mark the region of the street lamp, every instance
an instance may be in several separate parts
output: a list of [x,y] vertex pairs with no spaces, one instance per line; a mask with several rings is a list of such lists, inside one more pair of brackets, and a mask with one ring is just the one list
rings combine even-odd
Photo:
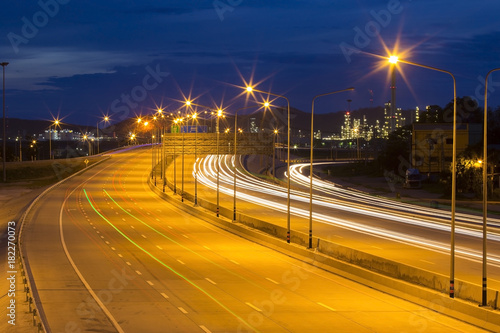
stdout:
[[220,186],[220,167],[219,146],[219,139],[220,129],[219,125],[220,121],[219,119],[223,116],[223,112],[220,108],[217,112],[216,130],[217,136],[216,144],[217,156],[217,199],[216,216],[219,217],[220,205],[220,190],[219,192]]
[[0,63],[0,64],[3,68],[3,153],[2,157],[3,165],[3,182],[7,182],[6,173],[6,125],[5,104],[5,67],[10,63],[6,62],[5,62]]
[[312,101],[311,116],[310,152],[310,174],[309,179],[310,177],[309,206],[309,248],[312,248],[312,206],[313,172],[313,161],[314,153],[313,155],[314,135],[314,128],[313,124],[314,116],[314,112],[315,100],[320,97],[330,95],[347,91],[351,91],[355,89],[352,87],[345,89],[331,92],[318,95],[314,97]]
[[453,101],[453,114],[452,157],[452,185],[451,208],[451,222],[450,267],[450,289],[449,294],[450,298],[454,298],[454,286],[455,264],[455,221],[456,199],[456,98],[456,80],[454,76],[451,72],[433,67],[419,64],[404,60],[400,60],[397,56],[393,55],[388,58],[386,58],[390,63],[395,65],[399,62],[436,71],[448,74],[452,77],[453,81],[454,98]]
[[197,114],[195,113],[191,115],[191,117],[193,120],[193,124],[195,127],[195,146],[194,144],[195,153],[194,162],[195,160],[194,178],[195,184],[194,182],[195,187],[194,200],[194,204],[196,207],[197,203],[197,172],[196,168],[197,156],[197,131],[198,127],[197,122]]
[[99,124],[102,122],[107,122],[109,121],[109,117],[108,116],[104,116],[103,120],[97,122],[96,129],[97,147],[97,154],[101,153],[100,152],[100,147],[99,142],[100,144],[99,133]]
[[174,194],[177,194],[176,181],[176,163],[177,165],[176,158],[176,150],[177,136],[177,132],[179,127],[177,125],[179,122],[179,118],[176,118],[174,121],[175,134],[174,139],[173,150],[174,174],[174,188],[173,190]]
[[272,171],[273,178],[276,178],[275,171],[276,171],[275,164],[276,146],[277,141],[278,129],[274,129],[273,134],[274,132],[273,143],[273,156],[272,167],[273,173]]
[[[217,112],[216,115],[217,119],[216,120],[216,131],[217,135],[216,139],[217,171],[217,189],[216,210],[216,216],[219,217],[220,203],[220,181],[219,150],[219,118],[224,116],[223,115],[223,110],[221,109],[216,109],[206,106],[198,104],[196,104],[188,100],[185,103],[186,106],[196,106],[208,109]],[[196,171],[195,169],[195,189],[196,187]]]
[[487,198],[487,161],[488,163],[487,156],[487,104],[488,82],[489,75],[494,72],[500,70],[500,68],[496,68],[489,71],[486,76],[485,81],[484,105],[483,146],[483,178],[483,240],[482,277],[482,301],[481,305],[486,307],[487,303],[487,243],[486,245],[487,237],[487,205],[488,207]]
[[[257,107],[262,107],[259,105],[250,105],[252,106],[248,106],[240,108],[235,111],[234,137],[234,144],[233,161],[234,165],[233,180],[233,221],[236,221],[236,184],[236,179],[237,169],[236,165],[237,145],[237,136],[238,130],[237,123],[238,111],[250,108]],[[267,108],[270,104],[266,101],[263,105]]]
[[83,138],[84,141],[87,141],[88,145],[88,156],[91,156],[91,148],[90,141],[87,135],[84,135]]
[[51,129],[54,124],[54,127],[58,126],[60,122],[58,119],[54,119],[54,122],[49,125],[49,160],[53,159],[52,158],[52,152],[51,143],[52,131]]
[[287,243],[290,243],[290,189],[291,185],[290,180],[291,179],[290,174],[290,143],[291,145],[290,136],[291,131],[290,124],[290,104],[288,99],[284,96],[263,91],[255,89],[251,86],[247,86],[246,91],[250,93],[253,92],[257,92],[270,95],[281,98],[285,99],[287,103],[287,141],[288,139],[287,146],[287,204]]

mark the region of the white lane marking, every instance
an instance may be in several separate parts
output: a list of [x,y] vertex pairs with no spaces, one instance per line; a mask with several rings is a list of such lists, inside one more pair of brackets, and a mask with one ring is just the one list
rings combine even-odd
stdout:
[[146,212],[147,215],[152,215],[148,212]]
[[90,225],[93,225],[92,221],[91,223],[90,221]]
[[179,310],[185,314],[189,313],[184,309],[185,308],[180,307],[178,307]]
[[109,245],[111,243],[109,241],[105,241],[105,243]]
[[104,239],[104,236],[101,235],[100,238]]
[[137,270],[135,271],[138,275],[142,275],[143,274],[139,271]]
[[230,260],[231,262],[237,265],[241,265],[239,263],[233,260]]
[[133,229],[134,229],[136,228],[132,225],[129,226]]
[[268,278],[265,279],[275,284],[279,285],[279,282],[276,281],[272,279]]
[[163,250],[163,248],[162,247],[157,245],[156,247],[161,250]]
[[[62,246],[67,258],[72,266],[75,272],[87,290],[98,305],[103,311],[117,331],[120,333],[124,333],[124,331],[121,327],[108,309],[105,305],[90,286],[81,273],[74,262],[69,252],[65,241],[64,234],[62,226],[62,217],[63,211],[66,206],[68,198],[70,198],[75,191],[79,187],[75,187],[64,200],[61,207],[59,214],[59,230],[61,242]],[[32,207],[33,203],[29,206],[28,211],[30,211]],[[51,189],[52,188],[48,188],[42,195]],[[92,175],[89,179],[93,177]]]
[[100,232],[101,231],[97,231],[95,232],[99,234]]
[[180,260],[177,260],[178,262],[184,265],[186,264]]
[[430,264],[434,265],[435,263],[421,259],[420,260],[420,261]]
[[114,213],[118,215],[119,213],[120,212],[116,212]]
[[126,219],[124,218],[121,219],[124,221],[126,221]]
[[131,266],[131,263],[130,262],[126,262],[127,265]]
[[198,326],[206,333],[210,333],[212,332],[203,325]]
[[114,251],[117,250],[113,247],[110,248]]
[[186,235],[184,234],[183,234],[182,236],[188,239],[190,238]]
[[318,302],[316,303],[323,307],[331,311],[335,312],[336,310],[320,302]]
[[144,238],[148,238],[143,234],[140,235]]
[[212,250],[207,246],[202,246],[208,250]]
[[166,226],[170,229],[174,229],[170,226]]
[[263,311],[252,304],[248,302],[244,303],[246,304],[250,307],[259,312],[261,312]]
[[123,258],[123,255],[122,254],[118,254],[119,257],[122,258]]
[[156,221],[160,221],[157,217],[156,220]]
[[205,278],[207,281],[215,285],[216,285],[216,283],[210,279],[209,278]]
[[164,298],[168,299],[169,297],[164,293],[160,293]]
[[153,286],[154,285],[151,281],[147,280],[146,282],[150,285]]

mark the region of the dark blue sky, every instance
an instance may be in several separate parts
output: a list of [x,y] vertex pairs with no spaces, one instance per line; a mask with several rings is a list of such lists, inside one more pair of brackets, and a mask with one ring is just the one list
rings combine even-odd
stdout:
[[[310,112],[311,99],[318,94],[354,86],[356,91],[319,100],[317,112],[339,111],[347,108],[347,99],[352,99],[351,109],[369,107],[373,92],[373,106],[381,105],[390,99],[387,67],[377,69],[381,60],[369,54],[385,55],[397,45],[408,60],[450,71],[457,77],[458,96],[470,95],[483,105],[484,77],[489,70],[500,66],[500,3],[496,0],[465,1],[447,0],[380,0],[333,1],[329,0],[277,1],[245,0],[106,1],[43,0],[39,1],[10,1],[2,5],[1,17],[0,61],[10,62],[6,70],[8,116],[29,119],[50,119],[52,114],[64,117],[66,122],[94,125],[102,113],[108,113],[115,122],[133,114],[147,113],[155,104],[177,108],[184,94],[196,97],[199,104],[209,105],[238,106],[244,103],[244,97],[237,98],[245,81],[259,83],[258,88],[287,96],[294,107]],[[429,104],[444,105],[453,99],[452,78],[445,74],[402,64],[407,83],[399,73],[397,81],[397,106],[404,108],[424,107]],[[500,106],[500,73],[492,76],[489,106]]]

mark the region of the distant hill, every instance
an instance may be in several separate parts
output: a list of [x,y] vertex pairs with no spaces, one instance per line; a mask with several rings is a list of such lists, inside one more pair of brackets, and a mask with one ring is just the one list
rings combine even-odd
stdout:
[[[242,112],[238,116],[238,127],[243,128],[246,132],[250,130],[252,118],[254,123],[258,128],[279,129],[283,134],[287,125],[287,108],[275,108],[271,111],[247,112]],[[21,134],[25,138],[43,133],[51,125],[51,121],[41,120],[29,120],[13,118],[7,119],[7,137],[14,138]],[[109,136],[123,138],[128,137],[131,132],[144,137],[145,132],[144,127],[136,123],[136,118],[129,118],[117,123],[99,129],[100,134]],[[320,130],[323,133],[339,133],[344,121],[344,117],[345,111],[327,113],[319,113],[314,115],[314,131]],[[295,108],[290,108],[291,120],[291,126],[295,135],[299,130],[309,134],[311,122],[311,113],[302,111]],[[384,111],[382,106],[378,107],[364,108],[351,111],[351,119],[362,119],[365,115],[369,125],[374,125],[377,119],[383,124]],[[82,133],[90,132],[95,133],[97,128],[93,127],[62,123],[60,129],[68,129]],[[234,115],[228,114],[225,118],[220,121],[220,131],[223,132],[226,127],[234,128]],[[213,130],[215,127],[215,120],[211,119],[203,120],[201,114],[199,120],[199,125],[205,125]],[[407,110],[402,113],[407,119],[407,124],[411,124],[411,111]],[[171,123],[167,121],[167,128]]]

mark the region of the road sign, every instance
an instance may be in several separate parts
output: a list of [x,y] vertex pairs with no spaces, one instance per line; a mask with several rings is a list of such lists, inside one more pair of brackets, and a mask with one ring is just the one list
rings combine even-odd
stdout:
[[181,132],[186,133],[207,133],[207,126],[203,125],[203,126],[188,125],[190,126],[182,126],[181,128]]
[[85,159],[84,162],[86,164],[86,168],[88,166],[89,160],[87,159]]

